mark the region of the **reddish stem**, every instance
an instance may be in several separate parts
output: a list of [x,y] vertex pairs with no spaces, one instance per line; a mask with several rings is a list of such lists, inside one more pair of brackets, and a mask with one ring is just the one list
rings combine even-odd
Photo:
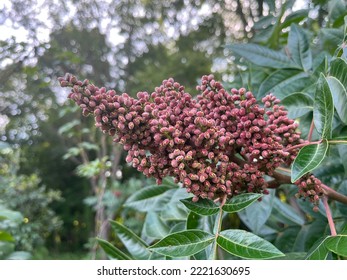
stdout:
[[310,143],[312,139],[312,137],[314,126],[314,120],[312,119],[311,123],[310,128],[307,139]]
[[322,139],[320,140],[311,142],[307,142],[292,146],[284,150],[288,152],[289,151],[294,149],[301,148],[305,146],[307,146],[313,144],[320,144],[324,141]]
[[328,204],[327,196],[324,195],[322,200],[325,207],[327,217],[329,226],[330,228],[331,234],[332,236],[336,236],[337,235],[334,222],[332,216],[329,205]]

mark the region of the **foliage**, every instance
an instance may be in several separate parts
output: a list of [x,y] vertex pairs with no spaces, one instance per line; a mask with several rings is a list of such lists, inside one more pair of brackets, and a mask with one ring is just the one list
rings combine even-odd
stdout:
[[[248,81],[252,83],[252,73],[259,70],[258,66],[269,68],[263,70],[265,75],[256,75],[260,80],[259,85],[255,90],[259,99],[269,92],[273,92],[281,98],[288,109],[295,108],[293,117],[299,121],[302,134],[309,139],[295,147],[301,149],[291,167],[291,182],[278,176],[277,191],[273,191],[260,202],[253,200],[247,206],[247,197],[256,195],[251,193],[239,198],[245,209],[237,209],[238,202],[221,201],[217,203],[203,199],[193,203],[188,197],[180,200],[189,211],[176,201],[171,205],[172,198],[178,194],[166,196],[167,192],[182,190],[167,188],[165,184],[158,187],[149,187],[134,194],[125,205],[147,213],[141,238],[130,231],[120,232],[121,224],[115,223],[114,230],[128,250],[126,256],[108,242],[107,251],[110,257],[118,259],[131,258],[164,258],[168,259],[177,258],[202,259],[230,258],[227,252],[235,257],[258,259],[274,258],[333,259],[346,257],[346,216],[344,215],[346,206],[331,204],[333,215],[331,215],[326,197],[340,201],[341,197],[333,189],[343,190],[339,185],[345,185],[345,172],[342,158],[347,141],[345,134],[344,102],[346,97],[345,70],[346,63],[345,48],[347,17],[344,24],[334,18],[333,7],[327,24],[335,28],[327,28],[318,34],[315,43],[302,26],[291,23],[285,46],[287,53],[257,44],[235,44],[227,47],[234,53],[250,61],[254,66],[248,64],[244,76],[248,76]],[[330,186],[329,188],[323,182],[324,198],[312,211],[304,201],[296,201],[291,198],[296,187],[289,185],[312,171]],[[312,50],[314,44],[326,47],[326,34],[340,34],[339,48],[330,55],[324,50],[320,53]],[[237,229],[222,229],[228,216],[225,212],[230,209],[237,213],[244,226],[253,233]],[[165,219],[162,208],[155,206],[164,204],[170,209],[170,213],[181,213],[173,219]],[[140,256],[132,253],[137,246],[147,253]],[[158,227],[154,234],[148,228],[147,222]],[[330,165],[336,168],[335,179],[331,178]],[[274,45],[278,47],[281,42],[276,35],[276,41]],[[306,184],[298,184],[299,188],[306,188]],[[106,248],[105,243],[99,240],[101,246]],[[329,222],[330,235],[327,226],[326,218]],[[139,208],[140,203],[149,207]],[[338,18],[347,15],[340,12]],[[278,31],[284,27],[273,27]],[[346,205],[346,196],[342,200]]]
[[44,240],[55,233],[61,225],[60,220],[51,208],[52,203],[61,199],[59,192],[51,190],[47,191],[45,187],[40,185],[40,179],[34,174],[29,176],[17,174],[19,168],[18,163],[19,155],[17,151],[8,146],[7,148],[1,149],[0,166],[1,173],[0,186],[1,205],[3,206],[4,217],[7,217],[6,213],[8,213],[10,218],[2,222],[2,229],[10,233],[12,237],[13,245],[16,250],[31,252],[36,248],[40,246],[44,246]]

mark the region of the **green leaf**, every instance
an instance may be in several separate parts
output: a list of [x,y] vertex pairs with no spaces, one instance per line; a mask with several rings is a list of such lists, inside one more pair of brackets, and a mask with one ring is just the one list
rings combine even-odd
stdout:
[[324,28],[320,29],[321,34],[321,38],[324,40],[322,41],[327,43],[334,48],[335,48],[340,44],[342,43],[344,37],[344,33],[342,29],[336,28]]
[[187,193],[185,189],[184,188],[180,188],[178,189],[174,189],[170,190],[166,193],[170,198],[170,199],[163,208],[163,209],[160,213],[162,220],[172,221],[183,220],[185,221],[187,217],[188,213],[188,211],[186,207],[180,203],[180,200],[187,197]]
[[80,120],[75,120],[71,121],[65,124],[58,129],[58,133],[61,134],[61,135],[71,131],[74,127],[79,125],[81,124]]
[[285,28],[290,26],[293,23],[298,23],[302,21],[303,20],[308,17],[309,10],[307,9],[300,9],[302,10],[298,10],[291,13],[286,17],[284,21],[281,25],[281,30]]
[[123,260],[131,260],[132,258],[127,255],[117,248],[110,243],[108,241],[97,238],[96,239],[97,241],[107,255],[110,259]]
[[291,182],[293,183],[307,173],[313,170],[319,166],[324,159],[328,149],[328,142],[323,142],[319,144],[313,144],[305,146],[300,150],[293,163],[291,169]]
[[193,203],[192,198],[182,199],[181,201],[188,209],[200,215],[208,216],[211,215],[216,214],[219,210],[219,206],[211,200],[209,199],[200,199],[196,202],[194,202]]
[[242,230],[234,229],[236,230],[227,230],[220,232],[217,238],[217,242],[219,246],[231,254],[247,259],[268,259],[277,257],[285,255],[281,252],[273,245],[269,242],[252,233]]
[[235,196],[225,203],[222,208],[225,212],[232,213],[240,211],[244,209],[249,206],[263,196],[262,194],[256,193],[246,193]]
[[192,211],[188,214],[188,215],[186,223],[186,229],[188,230],[193,229],[197,229],[201,228],[202,225],[204,221],[203,216],[199,215],[196,213]]
[[111,226],[115,233],[120,239],[127,249],[130,254],[136,259],[148,259],[150,255],[150,253],[147,248],[148,246],[143,240],[130,230],[123,225],[119,223],[114,221],[110,221]]
[[305,259],[312,260],[325,260],[327,257],[329,252],[325,245],[326,240],[330,237],[324,237],[315,243],[311,249],[310,249],[305,258]]
[[269,194],[262,197],[262,201],[259,202],[257,201],[238,213],[239,216],[242,220],[247,226],[249,228],[256,234],[261,235],[265,235],[273,233],[271,228],[265,226],[266,221],[267,221],[271,214],[274,202],[274,198],[275,192],[274,190],[269,190],[270,192]]
[[6,219],[10,220],[14,222],[19,223],[23,221],[23,217],[21,213],[17,211],[13,211],[6,208],[4,208],[0,206],[0,221]]
[[326,248],[331,251],[338,255],[345,257],[347,257],[347,235],[335,235],[337,236],[332,236],[327,239],[325,243]]
[[342,122],[346,123],[347,125],[347,93],[345,88],[341,82],[337,79],[334,77],[328,77],[327,80],[333,99],[333,102],[337,112]]
[[322,73],[319,79],[316,90],[314,101],[314,107],[313,111],[314,123],[317,130],[319,132],[323,139],[327,139],[331,138],[332,126],[333,119],[334,115],[334,105],[332,95],[327,80]]
[[234,44],[227,46],[229,48],[236,54],[248,60],[254,64],[265,67],[274,68],[298,68],[283,52],[275,51],[269,48],[255,44],[248,43],[250,44]]
[[257,98],[262,98],[270,92],[275,94],[279,98],[283,98],[290,94],[303,90],[306,87],[311,83],[308,74],[301,70],[291,69],[281,69],[274,72],[265,79],[260,86],[258,91]]
[[347,63],[344,59],[338,58],[331,62],[329,74],[334,77],[338,79],[346,89],[347,87]]
[[285,253],[289,252],[293,252],[293,245],[299,232],[301,227],[299,226],[291,226],[289,227],[285,227],[282,231],[278,232],[274,245],[280,250]]
[[312,66],[312,53],[311,53],[309,41],[305,32],[302,28],[295,24],[292,24],[291,27],[289,34],[288,41],[288,48],[291,55],[292,60],[298,65],[305,71],[308,71]]
[[172,257],[180,257],[193,255],[202,250],[212,243],[215,237],[215,236],[209,233],[203,231],[197,230],[188,230],[170,234],[172,235],[167,236],[155,244],[149,247],[149,249],[161,254]]
[[169,201],[171,197],[166,193],[173,188],[169,187],[171,186],[166,186],[162,185],[158,186],[154,184],[153,186],[149,186],[142,189],[136,192],[128,198],[124,205],[125,206],[136,210],[141,212],[154,211],[163,209]]
[[299,215],[297,211],[295,211],[293,207],[286,203],[284,203],[279,199],[276,197],[274,197],[274,205],[272,214],[276,216],[276,218],[285,224],[292,225],[304,225],[305,221],[303,217]]
[[147,236],[156,239],[160,239],[164,237],[169,234],[170,229],[166,223],[162,220],[158,212],[152,211],[151,211],[147,213],[145,221],[143,227],[143,233]]
[[313,111],[313,100],[310,96],[300,92],[296,93],[294,93],[289,95],[282,100],[282,104],[285,106],[288,111],[288,117],[292,119],[294,119],[302,116],[311,111]]
[[15,241],[12,235],[7,232],[3,231],[0,230],[0,241],[4,241],[11,242]]

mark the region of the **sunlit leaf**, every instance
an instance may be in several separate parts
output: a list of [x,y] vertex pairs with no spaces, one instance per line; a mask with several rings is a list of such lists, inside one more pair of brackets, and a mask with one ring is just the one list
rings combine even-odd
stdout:
[[293,183],[307,173],[313,170],[319,166],[324,159],[328,149],[328,142],[323,142],[319,144],[314,144],[308,145],[302,148],[299,152],[294,161],[292,165],[291,172],[291,182]]
[[197,230],[188,230],[185,231],[174,233],[164,238],[155,244],[149,247],[149,249],[161,254],[172,257],[180,257],[193,255],[202,250],[212,243],[215,237],[215,236],[209,233],[203,231]]
[[345,257],[347,257],[347,235],[338,235],[336,236],[332,236],[327,239],[325,243],[326,248],[331,251],[337,254],[338,255]]
[[314,101],[314,110],[313,108],[314,123],[317,130],[320,134],[323,139],[327,139],[331,138],[332,126],[333,119],[334,113],[334,105],[332,95],[327,80],[322,73],[319,79],[316,90]]
[[227,230],[220,232],[217,238],[217,242],[219,246],[231,254],[247,259],[268,259],[285,255],[280,251],[273,245],[269,242],[252,233],[242,230],[236,229],[234,230]]
[[329,237],[324,237],[315,243],[311,249],[310,249],[305,258],[305,259],[312,260],[325,260],[327,257],[329,252],[325,245],[326,241]]
[[347,93],[345,88],[343,85],[337,78],[333,77],[328,77],[327,80],[333,99],[334,105],[339,116],[342,122],[346,123],[347,125],[347,105],[346,107],[347,101]]

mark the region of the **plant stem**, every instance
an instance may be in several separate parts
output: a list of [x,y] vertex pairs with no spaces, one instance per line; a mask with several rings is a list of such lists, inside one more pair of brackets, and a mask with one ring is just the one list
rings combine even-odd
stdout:
[[312,137],[314,126],[314,120],[312,119],[308,135],[307,139],[310,143],[312,139]]
[[212,259],[216,260],[217,258],[217,248],[218,250],[217,244],[217,240],[219,233],[221,230],[223,215],[223,211],[222,207],[223,207],[226,201],[227,195],[224,195],[221,202],[217,220],[216,221],[216,228],[215,239],[213,245],[212,251],[213,251]]
[[332,236],[336,236],[337,235],[334,222],[332,216],[329,205],[328,206],[328,201],[327,196],[324,195],[323,198],[323,203],[325,207],[327,217],[329,226],[330,228],[331,234]]
[[311,142],[307,142],[292,146],[284,150],[288,152],[289,151],[294,149],[301,148],[305,146],[307,146],[313,144],[320,144],[324,141],[322,139],[320,140]]

